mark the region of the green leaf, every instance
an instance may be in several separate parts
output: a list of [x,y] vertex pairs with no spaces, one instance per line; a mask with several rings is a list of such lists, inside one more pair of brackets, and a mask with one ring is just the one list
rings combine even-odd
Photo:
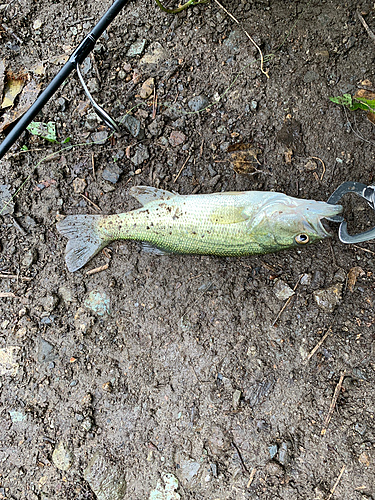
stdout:
[[49,122],[45,123],[41,122],[31,122],[27,129],[30,133],[54,143],[58,142],[56,132],[56,126],[55,122]]
[[358,103],[360,108],[369,111],[375,111],[375,100],[371,100],[359,97],[354,97],[355,100],[359,101]]
[[30,149],[25,145],[24,145],[21,147],[21,151],[27,151]]
[[65,144],[70,142],[71,141],[71,137],[68,137],[65,139],[64,140],[61,144]]

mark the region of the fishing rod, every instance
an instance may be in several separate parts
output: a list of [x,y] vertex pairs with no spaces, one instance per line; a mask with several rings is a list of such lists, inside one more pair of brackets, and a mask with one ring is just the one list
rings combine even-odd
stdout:
[[90,94],[84,82],[80,71],[79,66],[93,49],[97,41],[109,25],[115,18],[130,0],[115,0],[111,7],[107,11],[96,25],[76,49],[62,68],[36,100],[26,113],[25,113],[0,145],[0,160],[1,160],[43,107],[49,100],[70,74],[76,69],[80,80],[83,87],[96,112],[109,127],[117,131],[119,130],[118,126],[108,113],[96,103]]

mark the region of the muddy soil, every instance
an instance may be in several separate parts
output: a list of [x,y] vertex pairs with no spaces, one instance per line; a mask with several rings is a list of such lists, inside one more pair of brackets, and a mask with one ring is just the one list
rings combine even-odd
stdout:
[[[0,498],[20,500],[53,499],[316,499],[339,498],[355,500],[375,499],[374,242],[346,246],[337,239],[337,225],[330,223],[334,238],[306,248],[249,258],[223,258],[188,256],[160,256],[143,252],[137,243],[115,242],[80,271],[69,274],[64,263],[65,240],[55,229],[57,214],[118,213],[140,206],[127,194],[132,185],[149,185],[185,194],[235,190],[277,190],[296,197],[326,200],[336,187],[348,179],[373,184],[375,129],[362,111],[347,112],[328,98],[374,86],[374,44],[356,15],[357,1],[222,1],[262,49],[269,78],[261,71],[258,51],[238,26],[213,0],[175,16],[164,13],[150,0],[130,3],[100,39],[91,58],[85,61],[82,72],[95,98],[122,124],[120,133],[113,134],[96,119],[76,75],[71,76],[38,117],[39,122],[56,122],[59,141],[71,138],[66,145],[51,144],[27,132],[1,163],[0,184],[16,194],[13,212],[1,215],[0,283],[1,405]],[[5,28],[0,32],[2,57],[11,71],[35,74],[45,86],[111,3],[16,0],[0,6]],[[344,201],[350,231],[366,231],[375,221],[370,209],[351,194]],[[253,157],[239,170],[229,149],[237,143],[257,151],[258,164]],[[370,29],[375,30],[374,2],[363,2],[358,6]],[[296,290],[280,316],[286,301],[278,292]],[[101,266],[107,267],[96,274],[86,273]]]

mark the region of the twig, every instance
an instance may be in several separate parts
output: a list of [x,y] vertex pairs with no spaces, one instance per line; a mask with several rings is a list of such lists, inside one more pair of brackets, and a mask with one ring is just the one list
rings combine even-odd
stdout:
[[306,363],[310,362],[309,361],[312,357],[314,355],[324,342],[325,340],[332,331],[332,325],[331,325],[323,336],[312,350],[308,356],[306,360]]
[[101,212],[102,211],[99,206],[98,206],[87,197],[83,194],[81,192],[81,196],[95,208],[96,210]]
[[[275,326],[276,323],[286,308],[287,308],[291,301],[294,296],[294,294],[288,298],[284,305],[281,309],[271,326]],[[293,289],[294,293],[297,288],[302,276],[301,274],[296,284]]]
[[0,298],[16,298],[16,295],[14,293],[10,292],[0,292]]
[[256,468],[254,468],[256,467],[252,468],[250,475],[249,480],[247,484],[247,488],[249,488],[251,485],[255,476],[256,472]]
[[239,457],[243,471],[244,472],[248,474],[250,474],[249,473],[248,469],[247,469],[240,452],[239,449],[236,444],[232,441],[231,444],[232,446],[236,451]]
[[30,281],[34,278],[26,277],[21,277],[18,275],[4,274],[0,274],[0,278],[4,278],[4,279],[8,278],[13,279],[21,279],[23,281]]
[[183,164],[180,170],[174,180],[174,182],[175,184],[178,179],[184,168],[186,164],[190,158],[191,155],[189,154],[188,158],[186,160]]
[[367,33],[374,43],[375,43],[375,36],[371,29],[370,29],[368,25],[359,11],[357,11],[357,15],[360,21],[365,29]]
[[309,157],[309,159],[314,159],[318,160],[322,163],[323,171],[320,178],[320,181],[322,181],[325,173],[326,172],[326,168],[324,163],[323,160],[318,157]]
[[156,118],[157,110],[157,103],[158,97],[156,93],[156,87],[154,87],[153,102],[152,108],[153,108],[152,116],[152,120],[154,120]]
[[103,271],[107,269],[108,269],[109,265],[108,263],[106,264],[101,266],[97,268],[90,270],[86,272],[86,275],[92,275]]
[[344,465],[341,470],[339,475],[334,485],[331,490],[329,495],[327,498],[327,500],[331,500],[332,497],[340,481],[345,470],[345,467],[347,466]]
[[92,153],[92,167],[93,177],[96,182],[95,164],[94,153]]
[[321,436],[325,435],[329,424],[332,417],[337,400],[341,389],[342,385],[346,372],[346,370],[344,370],[344,371],[341,375],[338,383],[335,389],[333,397],[330,406],[329,411],[325,420],[323,427],[321,431]]
[[368,249],[358,246],[353,244],[352,246],[355,248],[359,249],[365,252],[367,252],[373,255],[375,255],[375,252],[372,251]]
[[235,22],[237,23],[258,51],[260,55],[261,61],[261,69],[262,73],[266,75],[267,79],[268,77],[269,79],[268,70],[264,71],[264,57],[262,52],[260,48],[250,35],[241,25],[237,19],[217,0],[214,0],[217,5],[222,9],[223,9],[226,14]]

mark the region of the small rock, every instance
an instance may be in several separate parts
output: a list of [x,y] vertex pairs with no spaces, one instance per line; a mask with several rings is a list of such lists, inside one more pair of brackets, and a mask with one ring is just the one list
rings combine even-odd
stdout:
[[290,460],[288,449],[288,445],[286,442],[282,442],[279,448],[278,457],[278,459],[279,463],[284,466],[288,464]]
[[12,410],[8,412],[13,423],[17,423],[22,422],[27,420],[27,414],[26,416],[23,412]]
[[109,134],[108,133],[107,131],[102,131],[94,133],[91,136],[91,140],[96,144],[104,144],[107,139]]
[[40,19],[36,19],[33,24],[33,29],[36,30],[40,29],[43,23],[42,22]]
[[145,55],[141,58],[140,63],[141,66],[148,66],[148,69],[154,69],[168,57],[168,53],[159,42],[155,42],[150,45]]
[[30,268],[31,266],[35,261],[37,257],[37,254],[35,249],[29,249],[25,254],[21,262],[21,264],[23,267]]
[[232,404],[234,409],[236,409],[238,408],[241,396],[241,391],[239,390],[235,390],[232,397]]
[[85,307],[90,309],[100,316],[103,316],[110,313],[110,300],[108,296],[105,292],[101,292],[97,290],[92,290],[84,302]]
[[278,280],[274,286],[273,290],[276,296],[279,300],[286,300],[295,294],[295,293],[284,281],[280,280]]
[[155,489],[150,492],[149,500],[181,500],[181,497],[176,491],[179,485],[177,478],[173,474],[167,473],[162,475],[162,480],[159,480]]
[[303,274],[300,281],[301,285],[306,286],[310,285],[311,283],[312,278],[311,274],[310,274],[304,273],[306,274]]
[[60,470],[65,471],[69,469],[73,463],[74,457],[70,450],[65,446],[63,442],[60,442],[55,448],[52,455],[52,460],[55,466]]
[[273,461],[272,461],[267,464],[265,469],[267,473],[271,476],[283,476],[284,474],[283,468],[277,463]]
[[141,136],[143,131],[141,131],[141,123],[138,119],[131,115],[127,114],[120,121],[128,131],[133,137],[141,139]]
[[102,385],[102,389],[106,392],[110,392],[109,393],[113,392],[113,387],[111,382],[109,381],[107,382]]
[[204,95],[198,95],[200,96],[196,96],[189,100],[188,105],[188,106],[193,112],[197,112],[207,107],[209,103],[209,102],[208,98]]
[[92,418],[88,416],[89,417],[84,418],[81,424],[82,429],[87,432],[88,432],[92,429],[93,425],[93,422]]
[[98,93],[100,90],[100,83],[98,79],[96,78],[90,78],[87,82],[87,86],[91,94],[92,93]]
[[186,139],[186,136],[181,131],[175,130],[176,131],[172,131],[169,138],[169,142],[171,145],[171,146],[175,147],[179,145],[184,143]]
[[142,54],[144,50],[146,42],[146,40],[144,39],[139,39],[130,46],[127,52],[127,56],[130,57],[134,57]]
[[74,295],[72,289],[66,286],[61,286],[59,289],[59,293],[61,297],[65,303],[70,303],[74,301]]
[[370,463],[370,459],[367,453],[366,452],[362,452],[359,456],[358,458],[359,462],[367,467],[369,467],[371,462]]
[[162,134],[164,126],[164,122],[163,118],[158,116],[155,120],[154,119],[148,127],[148,129],[149,131],[152,136],[156,136],[156,137]]
[[142,145],[137,145],[135,155],[131,158],[131,162],[136,166],[140,165],[149,158],[149,154],[148,149],[146,146]]
[[268,448],[270,456],[271,460],[272,459],[276,456],[278,449],[277,445],[275,444],[272,445],[268,447]]
[[91,69],[92,68],[91,59],[89,56],[85,58],[80,67],[81,72],[83,75],[87,75]]
[[54,346],[42,338],[39,339],[38,352],[37,356],[38,358],[38,362],[41,364],[50,362],[56,359],[57,356],[54,351]]
[[143,84],[140,91],[140,97],[144,99],[145,99],[149,98],[152,94],[154,90],[155,83],[154,78],[148,78]]
[[78,194],[83,193],[87,185],[86,180],[82,178],[77,178],[73,180],[73,188],[74,192]]
[[4,215],[13,214],[14,210],[14,204],[11,193],[6,185],[0,185],[0,211],[1,215]]
[[13,376],[17,375],[19,365],[17,361],[18,354],[21,348],[17,346],[11,346],[0,349],[0,375],[8,375]]
[[52,312],[58,304],[59,300],[58,296],[54,294],[51,294],[51,295],[44,297],[40,302],[46,312]]
[[78,332],[82,334],[87,334],[91,332],[92,327],[94,323],[94,318],[88,314],[86,310],[82,308],[79,308],[76,313],[74,318],[74,322],[77,333]]
[[94,112],[93,113],[89,113],[86,115],[85,128],[89,130],[90,131],[94,131],[101,122],[101,121],[98,115]]
[[256,110],[258,106],[258,102],[254,100],[252,100],[250,104],[250,107],[252,111],[256,111]]
[[340,282],[344,283],[346,281],[347,275],[344,269],[340,268],[336,271],[336,272],[333,278],[334,281]]
[[359,433],[360,435],[364,435],[366,431],[366,424],[362,422],[358,422],[357,424],[356,422],[355,428],[354,426],[355,431]]
[[337,305],[340,303],[342,296],[343,283],[338,283],[326,289],[314,291],[313,295],[314,299],[318,306],[326,312],[332,313]]
[[113,183],[117,183],[122,172],[122,170],[119,166],[114,163],[106,167],[102,174],[103,179],[109,182]]
[[117,465],[108,461],[104,456],[97,452],[92,458],[84,471],[84,478],[89,484],[96,496],[98,500],[123,500],[126,492],[126,483],[124,474]]
[[199,463],[192,460],[181,460],[179,464],[180,465],[179,474],[181,478],[188,482],[192,481],[192,480],[198,473],[201,466]]

